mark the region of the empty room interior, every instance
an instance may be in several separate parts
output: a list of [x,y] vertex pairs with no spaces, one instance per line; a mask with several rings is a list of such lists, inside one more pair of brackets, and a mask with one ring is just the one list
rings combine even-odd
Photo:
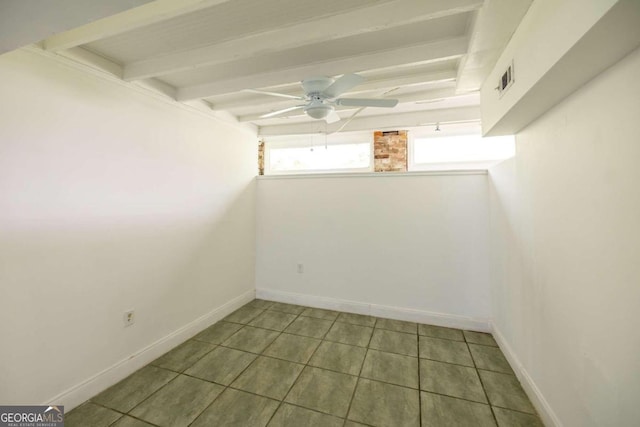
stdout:
[[376,427],[462,426],[631,427],[640,423],[640,0],[63,0],[54,2],[6,0],[0,8],[0,425],[22,426],[28,411],[60,426],[173,427],[203,426]]

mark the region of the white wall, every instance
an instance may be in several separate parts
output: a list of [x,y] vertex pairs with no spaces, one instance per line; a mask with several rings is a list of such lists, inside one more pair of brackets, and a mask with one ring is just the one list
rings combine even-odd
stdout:
[[495,327],[500,340],[542,398],[548,423],[567,426],[636,426],[640,415],[638,400],[640,396],[640,249],[640,166],[640,50],[636,50],[518,134],[516,158],[490,169],[490,196],[492,255],[493,314]]
[[[205,325],[197,319],[254,290],[256,137],[251,133],[124,86],[23,50],[0,57],[0,311],[0,402],[38,404],[52,399],[73,406],[156,355],[159,350],[147,352],[139,362],[129,360],[115,372],[91,378],[190,324],[188,334]],[[136,312],[136,324],[124,329],[122,314],[133,307]]]
[[[485,133],[494,127],[498,121],[524,97],[544,76],[584,35],[618,0],[545,0],[535,0],[532,4],[481,88],[482,127]],[[495,89],[500,77],[510,64],[514,65],[515,83],[500,97]],[[563,85],[552,89],[563,91]],[[571,85],[571,82],[564,82],[564,85]],[[529,98],[529,104],[534,103]]]
[[[391,176],[378,174],[361,176],[297,178],[267,177],[258,181],[257,198],[257,295],[286,297],[286,293],[303,295],[301,301],[311,304],[322,304],[324,300],[352,302],[341,307],[348,310],[372,304],[385,311],[377,313],[482,329],[489,316],[488,258],[486,253],[488,225],[486,174],[458,175]],[[304,274],[297,273],[297,263],[304,263]]]

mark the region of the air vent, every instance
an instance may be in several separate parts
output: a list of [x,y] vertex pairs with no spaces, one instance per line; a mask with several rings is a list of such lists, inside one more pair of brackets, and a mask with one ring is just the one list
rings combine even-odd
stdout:
[[515,80],[514,77],[514,69],[513,64],[509,65],[502,75],[501,75],[499,79],[498,86],[494,89],[498,90],[500,97],[512,86]]

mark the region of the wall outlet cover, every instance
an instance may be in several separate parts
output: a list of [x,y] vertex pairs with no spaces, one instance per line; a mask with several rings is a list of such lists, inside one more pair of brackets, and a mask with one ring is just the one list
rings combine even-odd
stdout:
[[135,311],[133,310],[128,310],[130,311],[126,311],[123,315],[123,318],[124,326],[130,326],[134,324],[135,322]]

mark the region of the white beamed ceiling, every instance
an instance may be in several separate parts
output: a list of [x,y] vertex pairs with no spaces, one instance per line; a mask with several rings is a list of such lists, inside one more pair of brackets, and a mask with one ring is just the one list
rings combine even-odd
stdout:
[[345,129],[367,126],[387,129],[400,126],[479,120],[479,87],[532,0],[164,0],[157,0],[144,5],[53,36],[43,41],[43,48],[79,60],[86,60],[127,81],[139,82],[181,102],[204,101],[200,104],[230,113],[240,122],[254,124],[262,135],[312,133],[339,129],[357,109],[344,107],[336,109],[343,120],[328,127],[296,110],[287,116],[260,119],[263,114],[296,105],[299,101],[248,92],[244,89],[258,89],[302,96],[300,80],[319,75],[337,77],[346,73],[359,73],[367,78],[366,82],[344,95],[354,97],[391,97],[400,101],[395,109],[367,108]]

